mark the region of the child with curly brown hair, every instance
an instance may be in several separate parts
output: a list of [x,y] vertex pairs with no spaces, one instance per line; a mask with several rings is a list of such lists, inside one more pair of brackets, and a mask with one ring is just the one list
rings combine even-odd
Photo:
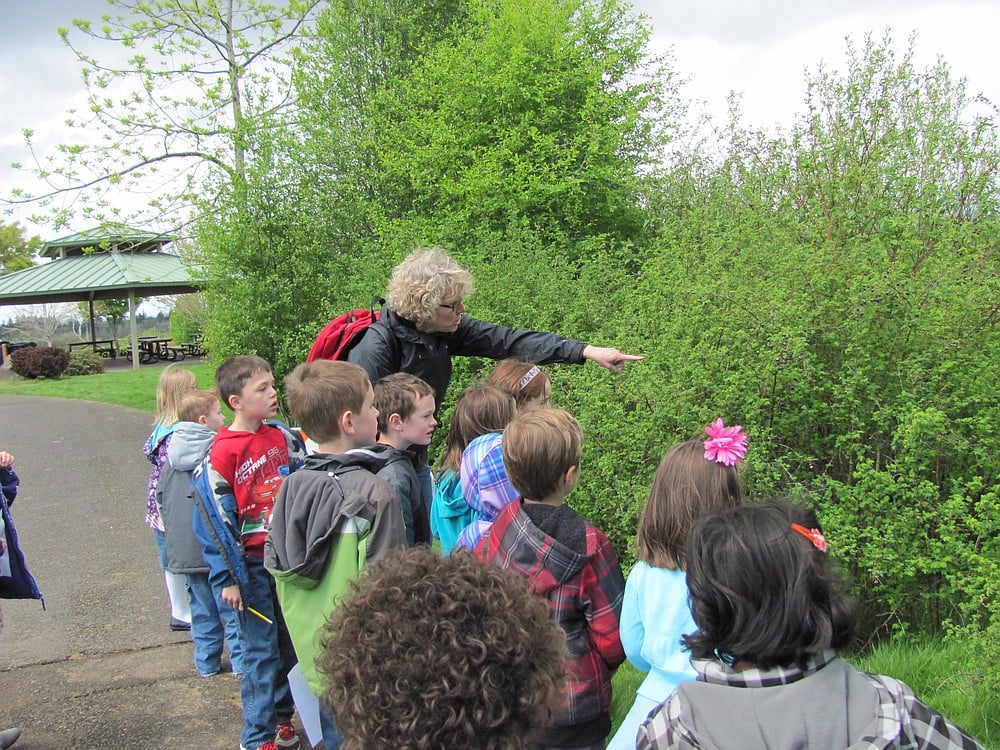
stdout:
[[548,699],[557,692],[562,679],[565,639],[544,600],[532,594],[522,578],[458,552],[443,559],[427,546],[388,555],[352,584],[354,592],[340,603],[324,630],[324,645],[317,664],[328,680],[324,697],[332,707],[347,750],[395,750],[399,748],[479,748],[483,750],[516,750],[523,747],[523,740],[546,720]]

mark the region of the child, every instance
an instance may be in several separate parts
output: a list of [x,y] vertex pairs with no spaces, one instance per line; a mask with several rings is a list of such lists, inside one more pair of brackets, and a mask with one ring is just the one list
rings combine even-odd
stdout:
[[666,453],[657,470],[639,522],[637,537],[637,562],[627,578],[621,620],[621,640],[628,659],[639,669],[649,673],[638,689],[634,703],[609,745],[609,750],[634,750],[637,730],[652,710],[669,696],[681,681],[696,677],[688,654],[681,644],[681,637],[695,629],[687,599],[685,576],[685,547],[691,525],[700,517],[740,504],[743,495],[737,466],[745,454],[746,437],[739,426],[728,428],[719,420],[706,428],[707,441],[691,440],[677,445]]
[[[276,588],[303,674],[313,691],[319,696],[325,688],[315,669],[319,646],[317,635],[339,599],[348,591],[348,585],[366,564],[381,557],[387,550],[406,547],[406,536],[398,500],[390,485],[367,470],[367,456],[352,451],[375,441],[377,418],[372,387],[365,371],[357,365],[339,361],[319,360],[297,366],[285,381],[290,412],[298,424],[318,444],[319,452],[307,458],[302,468],[286,481],[279,493],[265,550],[265,565],[276,580]],[[320,707],[325,748],[335,750],[340,741],[328,713]]]
[[551,395],[551,384],[548,377],[534,364],[516,359],[505,359],[495,366],[485,382],[497,386],[514,396],[518,411],[528,411],[549,406]]
[[216,370],[215,381],[222,400],[235,412],[231,428],[222,428],[215,438],[207,460],[194,471],[193,480],[199,512],[194,521],[195,531],[201,543],[213,586],[221,588],[223,601],[237,611],[242,664],[241,697],[244,710],[240,750],[297,749],[299,741],[291,721],[294,708],[286,674],[294,664],[294,653],[274,592],[274,582],[263,566],[264,542],[278,489],[287,475],[301,464],[305,452],[301,440],[282,425],[264,421],[277,412],[277,395],[269,363],[257,356],[231,356]]
[[460,470],[463,452],[471,441],[485,433],[500,433],[515,416],[515,401],[508,393],[493,385],[481,384],[467,387],[459,396],[452,414],[447,437],[445,452],[439,464],[431,513],[431,533],[440,540],[442,554],[447,555],[451,552],[461,531],[474,520],[473,512],[464,497],[460,480]]
[[[44,602],[34,579],[26,567],[23,556],[18,544],[18,539],[8,507],[13,504],[19,485],[19,478],[13,468],[14,458],[9,452],[0,450],[0,598],[34,598],[42,600],[44,609]],[[19,728],[0,729],[0,750],[12,747],[22,734]],[[0,633],[3,629],[3,613],[0,607]]]
[[[471,748],[521,748],[523,738],[543,724],[547,705],[562,679],[565,639],[544,601],[532,594],[520,577],[481,563],[466,553],[442,558],[426,546],[389,555],[352,584],[353,593],[339,604],[325,628],[319,666],[326,678],[326,698],[335,709],[338,723],[352,747],[379,750],[406,748],[464,749]],[[373,696],[377,696],[378,710],[372,705]]]
[[211,586],[200,543],[193,532],[194,505],[190,492],[192,473],[209,452],[215,435],[222,429],[224,422],[217,393],[209,390],[193,390],[182,397],[177,412],[179,420],[175,426],[167,450],[167,458],[158,482],[156,494],[159,514],[164,527],[168,571],[185,576],[191,607],[191,636],[194,643],[194,664],[200,676],[207,677],[220,673],[224,640],[229,646],[232,672],[239,674],[242,670],[236,612],[221,600],[222,591]]
[[519,498],[519,493],[510,482],[505,468],[502,449],[503,435],[495,433],[488,433],[473,440],[463,452],[460,476],[460,481],[463,495],[469,509],[472,520],[460,533],[455,547],[473,550],[505,506]]
[[146,523],[152,530],[164,576],[171,612],[169,627],[175,631],[189,631],[191,615],[189,600],[183,576],[169,572],[167,563],[163,525],[159,515],[156,499],[157,483],[166,459],[168,445],[175,425],[178,420],[177,409],[181,398],[184,394],[197,388],[197,383],[194,374],[188,370],[170,365],[163,370],[158,378],[156,396],[156,420],[153,430],[142,448],[143,454],[153,463],[148,484]]
[[807,747],[811,750],[840,750],[845,747],[955,749],[971,750],[982,747],[951,722],[917,700],[908,686],[887,676],[864,674],[836,655],[851,642],[856,621],[850,600],[839,589],[828,559],[826,541],[812,512],[783,502],[738,507],[700,520],[691,529],[687,549],[687,580],[697,631],[682,639],[692,655],[699,679],[682,683],[642,726],[636,744],[640,750],[675,748]]
[[579,423],[564,410],[544,409],[520,413],[504,431],[503,458],[510,480],[523,497],[505,507],[475,550],[476,556],[524,576],[535,593],[547,600],[566,635],[569,654],[566,665],[567,677],[547,724],[530,746],[534,748],[602,748],[610,729],[611,675],[625,658],[618,632],[624,581],[618,559],[607,537],[563,502],[578,482],[583,436]]
[[436,425],[434,393],[430,386],[418,377],[405,373],[395,373],[380,380],[374,387],[374,405],[378,412],[378,444],[370,447],[367,452],[383,464],[375,472],[395,490],[402,511],[408,547],[417,544],[429,544],[431,540],[429,508],[423,501],[421,485],[417,475],[414,462],[420,460],[410,448],[430,445]]

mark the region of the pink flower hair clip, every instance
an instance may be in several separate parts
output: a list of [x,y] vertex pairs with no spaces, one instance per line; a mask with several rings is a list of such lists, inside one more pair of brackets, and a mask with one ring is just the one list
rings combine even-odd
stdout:
[[790,529],[800,534],[810,541],[817,550],[824,553],[828,552],[828,544],[826,539],[822,532],[817,529],[810,529],[796,523],[791,523]]
[[725,427],[724,420],[720,418],[705,428],[705,432],[709,436],[704,445],[704,459],[728,466],[738,466],[746,455],[747,450],[746,445],[747,437],[740,425]]

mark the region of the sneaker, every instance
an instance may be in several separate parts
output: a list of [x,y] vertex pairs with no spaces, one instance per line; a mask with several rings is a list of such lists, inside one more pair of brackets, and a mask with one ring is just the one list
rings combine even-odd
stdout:
[[[267,742],[259,746],[255,750],[276,750],[276,746],[275,742],[271,741],[272,742]],[[240,745],[240,750],[250,750],[242,745]]]
[[0,747],[4,750],[13,746],[19,738],[21,734],[21,730],[17,728],[11,728],[0,731]]
[[279,722],[277,725],[277,730],[274,744],[277,750],[297,750],[300,746],[300,739],[296,732],[295,728],[291,722]]

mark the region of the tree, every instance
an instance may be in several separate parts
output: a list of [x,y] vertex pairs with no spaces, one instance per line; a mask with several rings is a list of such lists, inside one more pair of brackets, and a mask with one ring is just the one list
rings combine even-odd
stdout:
[[17,221],[10,224],[0,224],[0,275],[31,267],[33,258],[41,248],[43,244],[40,237],[36,235],[29,239],[24,236],[24,230]]
[[[209,185],[222,189],[245,178],[249,132],[282,124],[291,102],[285,53],[298,37],[319,0],[290,0],[274,6],[258,0],[153,0],[115,0],[119,15],[103,15],[99,25],[79,18],[72,23],[76,33],[87,39],[120,46],[103,58],[85,49],[68,28],[58,31],[80,64],[90,106],[87,112],[70,112],[69,126],[83,130],[98,130],[104,134],[100,144],[63,144],[53,156],[35,155],[30,130],[24,136],[36,168],[29,170],[50,188],[36,195],[17,190],[8,203],[35,203],[49,210],[55,225],[67,224],[73,211],[55,200],[82,192],[89,199],[83,213],[87,218],[121,221],[120,211],[106,198],[110,188],[150,195],[149,205],[165,223],[182,224],[196,197],[211,205],[217,197],[204,192]],[[108,62],[123,52],[130,56],[123,63]]]
[[19,338],[43,343],[47,346],[51,346],[53,336],[61,325],[75,316],[75,306],[71,303],[42,303],[24,307],[19,315],[11,321],[8,327],[12,335],[16,334]]

